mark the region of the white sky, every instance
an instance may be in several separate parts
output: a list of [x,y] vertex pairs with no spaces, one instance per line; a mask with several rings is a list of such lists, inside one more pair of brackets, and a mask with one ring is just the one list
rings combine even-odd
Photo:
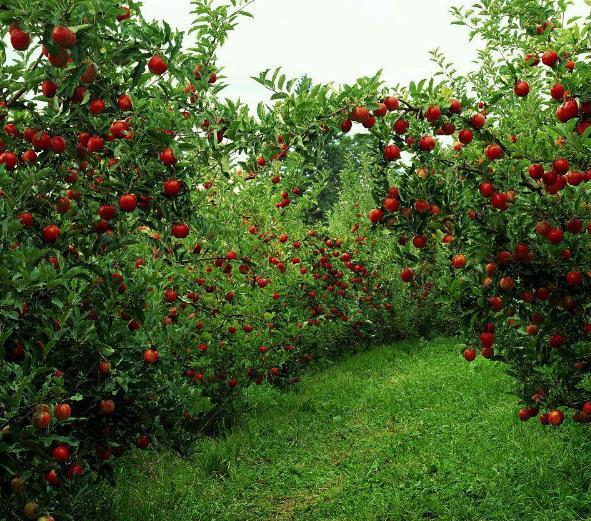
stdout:
[[[450,5],[473,5],[471,0],[256,0],[249,8],[255,19],[245,18],[231,35],[219,54],[218,65],[223,66],[229,87],[223,92],[226,97],[241,99],[254,106],[259,101],[268,99],[267,91],[249,78],[266,69],[281,66],[288,77],[296,77],[306,73],[316,81],[343,83],[352,82],[360,76],[371,75],[383,68],[383,79],[391,85],[430,77],[435,68],[430,62],[428,51],[438,47],[453,61],[460,72],[469,70],[476,44],[469,44],[467,31],[463,27],[451,24]],[[190,24],[190,0],[165,0],[165,10],[162,0],[144,0],[143,12],[146,18],[164,18],[172,26],[185,30]],[[574,0],[573,14],[587,16],[591,8],[582,0]]]
[[[450,6],[470,6],[475,0],[256,0],[249,8],[255,19],[244,17],[219,53],[218,66],[222,67],[229,86],[223,93],[225,97],[240,98],[254,107],[260,101],[268,101],[269,92],[250,78],[263,70],[280,66],[288,77],[298,77],[306,73],[318,82],[351,83],[361,76],[372,75],[382,68],[383,78],[388,85],[407,84],[411,81],[431,77],[435,69],[429,58],[428,52],[437,47],[452,61],[460,72],[469,71],[475,53],[476,43],[470,43],[465,28],[451,24]],[[192,17],[190,0],[143,0],[143,14],[148,19],[164,19],[173,27],[184,30],[190,27]],[[591,10],[584,0],[574,0],[568,14],[587,17]]]

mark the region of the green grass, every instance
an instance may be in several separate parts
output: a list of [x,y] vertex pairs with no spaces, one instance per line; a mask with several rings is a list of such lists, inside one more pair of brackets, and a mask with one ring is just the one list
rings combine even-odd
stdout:
[[[248,390],[246,408],[231,432],[225,438],[200,440],[194,457],[184,461],[170,454],[139,454],[117,471],[119,488],[104,490],[101,518],[122,521],[179,520],[347,520],[513,520],[533,521],[591,519],[591,446],[586,427],[566,422],[561,428],[541,427],[537,421],[522,423],[516,419],[516,399],[510,394],[512,384],[499,365],[480,359],[471,364],[465,363],[451,341],[400,342],[353,356],[320,373],[307,375],[297,389],[283,393],[265,386]],[[104,504],[112,504],[111,513],[105,515]]]

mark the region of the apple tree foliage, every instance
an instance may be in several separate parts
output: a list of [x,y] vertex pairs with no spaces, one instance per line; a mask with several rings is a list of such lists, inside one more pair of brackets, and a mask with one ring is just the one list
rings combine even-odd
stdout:
[[[33,519],[45,515],[67,519],[96,477],[110,477],[111,462],[131,445],[141,448],[166,443],[177,448],[188,447],[193,435],[207,429],[214,414],[249,384],[289,385],[297,381],[299,370],[315,357],[328,356],[338,347],[362,345],[391,331],[388,281],[372,268],[371,250],[356,230],[338,238],[308,222],[327,173],[316,172],[315,159],[331,136],[318,130],[342,102],[341,95],[329,93],[329,88],[278,78],[278,83],[295,87],[276,112],[262,106],[254,117],[244,104],[222,99],[223,75],[216,65],[216,51],[245,12],[244,2],[193,1],[193,28],[186,36],[161,23],[145,21],[136,2],[124,7],[111,1],[16,0],[1,6],[0,17],[8,36],[1,49],[0,100],[0,286],[0,483],[2,516]],[[371,91],[378,83],[369,81],[360,90]]]
[[[483,0],[468,9],[454,9],[455,22],[467,26],[480,47],[475,71],[461,76],[437,50],[431,54],[439,69],[433,78],[405,86],[385,86],[377,74],[340,87],[287,76],[275,68],[253,78],[271,92],[271,104],[261,103],[253,113],[242,103],[223,98],[224,78],[215,55],[251,2],[192,0],[192,29],[187,35],[142,17],[139,2],[124,7],[110,0],[15,0],[0,5],[0,19],[8,36],[0,48],[0,286],[0,497],[5,518],[70,517],[87,486],[98,477],[110,477],[111,462],[129,447],[168,444],[183,449],[245,385],[268,383],[285,386],[297,382],[300,369],[313,359],[401,332],[397,317],[412,308],[423,334],[446,327],[435,319],[439,311],[464,323],[462,351],[468,361],[480,355],[506,363],[518,382],[524,420],[539,414],[542,423],[560,424],[568,407],[580,423],[589,420],[589,264],[591,91],[588,58],[591,50],[588,21],[564,19],[565,1]],[[360,131],[352,138],[345,135],[355,126]]]

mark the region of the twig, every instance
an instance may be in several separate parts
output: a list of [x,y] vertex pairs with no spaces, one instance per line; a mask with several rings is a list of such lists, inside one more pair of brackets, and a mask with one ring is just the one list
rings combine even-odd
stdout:
[[[9,107],[19,99],[22,95],[28,91],[31,87],[24,86],[16,92],[14,94],[7,102],[7,107]],[[29,72],[33,72],[39,65],[43,56],[42,52],[32,66]]]

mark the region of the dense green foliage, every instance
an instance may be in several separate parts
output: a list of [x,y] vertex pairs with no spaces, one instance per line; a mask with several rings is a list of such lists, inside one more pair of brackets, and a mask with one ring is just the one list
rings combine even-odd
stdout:
[[[6,27],[8,44],[2,42],[0,85],[0,342],[0,495],[3,517],[71,518],[86,488],[95,478],[112,477],[112,460],[130,446],[169,445],[184,453],[251,384],[288,387],[299,381],[301,369],[314,359],[334,359],[338,354],[390,337],[462,332],[464,357],[471,362],[478,354],[506,363],[517,382],[522,421],[538,415],[543,424],[561,425],[567,407],[579,423],[591,420],[589,281],[591,104],[589,20],[564,20],[566,1],[483,0],[467,10],[454,9],[455,18],[483,42],[475,72],[460,77],[444,56],[432,53],[441,70],[433,79],[394,88],[383,85],[379,74],[342,86],[315,84],[310,77],[288,79],[279,69],[265,71],[253,78],[272,92],[270,106],[260,103],[253,115],[244,104],[223,98],[224,79],[215,55],[251,2],[193,0],[193,26],[187,35],[142,18],[139,1],[123,7],[111,0],[16,0],[0,6],[0,20]],[[346,136],[355,123],[361,132]]]
[[[243,106],[217,98],[223,84],[214,71],[215,51],[243,12],[236,2],[214,6],[207,2],[194,1],[196,42],[182,47],[183,37],[164,24],[146,23],[132,3],[130,17],[111,1],[43,2],[43,9],[32,10],[29,2],[14,2],[2,11],[2,19],[10,23],[10,45],[19,52],[2,70],[0,85],[3,100],[0,166],[0,232],[1,337],[0,398],[0,480],[3,515],[33,517],[49,512],[60,519],[69,515],[87,485],[98,476],[110,477],[112,456],[120,456],[129,445],[168,444],[182,450],[244,386],[268,380],[273,385],[287,386],[298,380],[299,369],[311,360],[369,342],[391,331],[388,281],[370,267],[370,253],[360,232],[330,239],[328,227],[315,230],[305,224],[324,185],[311,174],[302,140],[314,116],[301,115],[297,131],[283,138],[274,127],[259,124]],[[289,158],[287,139],[296,142]],[[246,161],[237,160],[248,151],[254,154]],[[255,160],[264,154],[270,165]]]
[[[542,424],[561,424],[564,418],[561,405],[576,409],[574,420],[584,422],[591,420],[589,365],[591,361],[589,279],[591,267],[589,260],[591,206],[588,185],[591,178],[590,152],[589,25],[578,20],[563,20],[567,2],[489,1],[455,12],[458,22],[471,28],[471,35],[480,37],[485,47],[479,52],[478,71],[460,78],[440,55],[433,53],[442,70],[435,80],[409,86],[404,103],[408,127],[395,143],[413,154],[412,163],[395,166],[399,176],[395,212],[387,211],[387,200],[369,216],[396,234],[400,247],[395,247],[406,268],[401,271],[402,279],[433,283],[445,293],[442,302],[459,302],[459,313],[466,319],[464,356],[471,361],[479,349],[483,356],[506,362],[519,384],[519,394],[523,403],[522,420],[537,416],[541,407],[547,411],[539,417]],[[433,139],[433,135],[457,135],[456,143]],[[389,124],[374,133],[385,137]]]

